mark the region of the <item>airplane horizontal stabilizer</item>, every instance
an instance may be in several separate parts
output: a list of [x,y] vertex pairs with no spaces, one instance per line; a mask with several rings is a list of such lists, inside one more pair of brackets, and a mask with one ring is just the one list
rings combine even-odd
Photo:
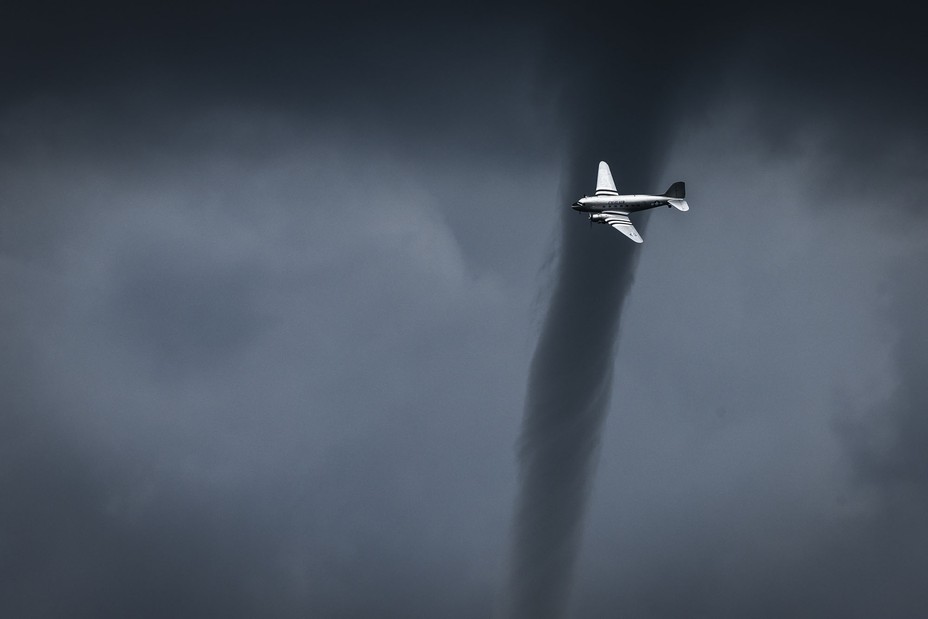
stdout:
[[670,205],[677,209],[681,211],[688,211],[689,209],[688,203],[682,199],[669,199],[668,201]]

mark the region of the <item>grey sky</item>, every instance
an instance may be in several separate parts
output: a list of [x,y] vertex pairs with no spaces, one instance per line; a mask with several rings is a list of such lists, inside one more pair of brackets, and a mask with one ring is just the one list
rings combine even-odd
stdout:
[[[0,101],[0,602],[0,615],[40,617],[162,616],[487,617],[503,584],[516,484],[515,449],[530,363],[553,278],[564,186],[591,116],[609,115],[608,101],[591,112],[563,89],[594,74],[576,37],[588,23],[554,9],[520,21],[515,8],[445,22],[440,12],[386,11],[349,27],[352,7],[326,20],[322,10],[290,20],[202,6],[191,15],[106,12],[50,20],[24,8],[5,21],[3,50],[9,85]],[[867,24],[853,13],[817,39],[818,11],[802,23],[775,17],[734,37],[719,37],[722,22],[677,22],[689,60],[668,62],[679,85],[660,105],[654,187],[629,186],[621,167],[612,166],[620,190],[653,191],[686,179],[691,212],[656,212],[650,219],[623,321],[609,410],[569,609],[575,617],[914,616],[924,612],[928,556],[925,388],[925,161],[924,87],[911,70],[924,57],[904,19],[879,18],[869,47],[845,42]],[[622,95],[624,84],[655,77],[616,61],[615,81],[598,93]],[[627,243],[621,235],[570,218],[593,242]],[[667,46],[633,57],[661,63],[678,52]],[[651,9],[628,10],[622,27],[657,17]],[[638,135],[624,116],[615,131]]]

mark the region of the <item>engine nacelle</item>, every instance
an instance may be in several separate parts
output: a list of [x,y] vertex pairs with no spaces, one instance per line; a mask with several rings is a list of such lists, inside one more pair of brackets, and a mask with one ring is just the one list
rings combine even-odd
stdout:
[[593,222],[601,224],[606,224],[607,215],[602,214],[590,214],[589,219],[592,223]]

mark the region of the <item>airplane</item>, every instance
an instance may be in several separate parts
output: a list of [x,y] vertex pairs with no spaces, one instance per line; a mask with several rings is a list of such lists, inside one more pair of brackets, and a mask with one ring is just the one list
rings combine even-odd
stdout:
[[608,224],[637,243],[642,243],[643,240],[628,217],[630,213],[663,206],[673,207],[681,211],[688,211],[689,207],[685,199],[685,182],[675,182],[663,195],[621,195],[617,192],[609,166],[602,160],[599,165],[596,189],[594,196],[586,196],[580,199],[570,207],[576,211],[589,213],[590,223]]

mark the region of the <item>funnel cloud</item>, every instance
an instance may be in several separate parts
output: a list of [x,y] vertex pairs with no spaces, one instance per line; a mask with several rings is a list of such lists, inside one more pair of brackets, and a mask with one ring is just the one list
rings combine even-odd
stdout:
[[601,429],[610,400],[615,342],[620,322],[622,303],[633,281],[638,250],[622,246],[608,235],[586,236],[586,227],[567,214],[562,217],[563,232],[558,277],[531,368],[523,424],[518,448],[521,484],[516,509],[513,554],[510,568],[509,617],[559,617],[565,608],[572,567],[576,558]]

